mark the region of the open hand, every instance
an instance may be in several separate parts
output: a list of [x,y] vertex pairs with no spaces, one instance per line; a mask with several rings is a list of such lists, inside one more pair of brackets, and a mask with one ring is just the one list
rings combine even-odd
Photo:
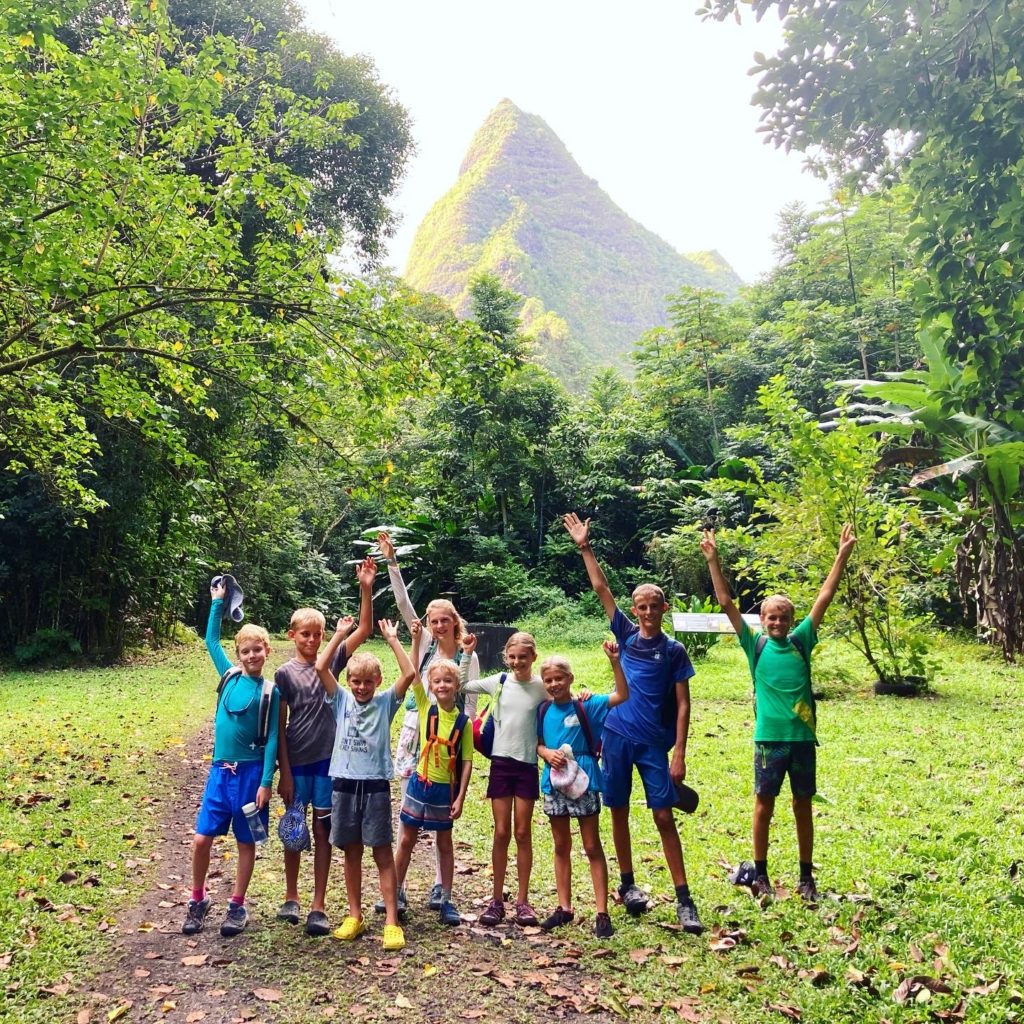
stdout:
[[367,556],[356,568],[356,576],[357,580],[361,586],[371,586],[376,578],[378,570],[377,565],[372,556]]
[[590,517],[582,521],[576,513],[570,513],[563,516],[563,523],[577,547],[584,547],[589,541]]
[[395,559],[395,547],[388,533],[384,531],[380,531],[377,536],[377,543],[380,550],[386,559],[390,561]]
[[385,640],[390,643],[392,641],[397,639],[398,631],[397,624],[387,619],[382,619],[378,621],[378,627]]

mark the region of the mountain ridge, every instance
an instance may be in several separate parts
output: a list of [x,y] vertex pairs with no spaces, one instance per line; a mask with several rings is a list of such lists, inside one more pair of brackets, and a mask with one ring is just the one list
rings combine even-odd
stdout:
[[[531,320],[550,312],[565,321],[568,331],[555,331],[541,346],[555,367],[566,357],[598,364],[616,360],[626,352],[645,330],[666,323],[666,297],[686,283],[734,294],[743,283],[717,250],[684,255],[624,212],[576,162],[563,142],[540,116],[524,112],[506,98],[493,109],[474,136],[464,156],[457,181],[429,210],[414,236],[404,277],[413,287],[443,295],[461,316],[469,311],[469,283],[478,272],[495,272],[506,287],[521,293],[532,311]],[[572,352],[549,351],[565,344],[567,333],[575,343]]]

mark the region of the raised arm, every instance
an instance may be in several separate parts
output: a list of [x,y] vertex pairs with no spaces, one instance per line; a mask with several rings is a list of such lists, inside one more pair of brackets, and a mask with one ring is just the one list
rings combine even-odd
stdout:
[[810,615],[815,631],[819,628],[824,616],[836,593],[848,561],[857,542],[857,538],[853,533],[851,524],[844,524],[841,531],[837,554],[832,567],[812,607]]
[[614,707],[628,700],[629,696],[628,682],[621,665],[619,644],[613,641],[604,641],[603,646],[604,651],[610,662],[613,672],[615,685],[612,694],[610,694],[608,703],[609,707]]
[[395,547],[388,533],[382,530],[377,537],[378,546],[387,561],[390,582],[392,586],[397,607],[407,628],[412,629],[412,621],[419,618],[410,599],[399,567]]
[[371,556],[367,556],[357,567],[356,574],[360,589],[360,606],[358,623],[355,629],[344,641],[347,656],[351,657],[358,647],[372,635],[373,625],[372,615],[373,611],[372,587],[377,575],[378,569],[375,561]]
[[226,588],[223,584],[209,588],[212,600],[205,637],[205,645],[218,674],[222,676],[231,666],[231,662],[226,655],[220,642],[220,630],[223,608],[223,602],[226,595]]
[[329,698],[334,698],[338,688],[338,681],[331,669],[331,665],[338,648],[345,638],[351,631],[355,621],[350,615],[338,619],[335,631],[327,645],[318,655],[316,663],[316,672]]
[[722,610],[727,616],[736,633],[741,634],[743,625],[742,615],[732,598],[731,592],[722,570],[718,554],[715,533],[713,529],[705,529],[700,544],[701,551],[707,561],[715,592],[716,599]]
[[397,625],[390,620],[382,619],[378,623],[381,633],[394,654],[399,665],[400,675],[394,686],[395,696],[399,700],[403,700],[410,685],[416,677],[416,669],[398,638],[397,631]]
[[598,596],[609,620],[613,619],[617,608],[605,575],[597,559],[590,542],[589,532],[591,519],[581,520],[576,513],[568,513],[563,518],[564,525],[581,554],[593,589]]

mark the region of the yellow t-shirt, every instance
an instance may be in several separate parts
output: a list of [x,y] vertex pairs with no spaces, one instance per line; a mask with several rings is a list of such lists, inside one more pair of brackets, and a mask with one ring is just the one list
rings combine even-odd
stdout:
[[[428,746],[427,731],[429,714],[428,710],[433,705],[421,683],[418,679],[413,686],[413,693],[419,714],[420,742],[420,758],[417,771],[423,771],[425,765],[427,781],[458,785],[459,780],[454,778],[454,765],[450,768],[451,753],[446,743],[440,743]],[[449,712],[438,706],[437,735],[440,740],[448,740],[451,735],[460,711],[456,705]],[[461,736],[461,751],[463,764],[472,763],[474,748],[471,721],[467,720]]]

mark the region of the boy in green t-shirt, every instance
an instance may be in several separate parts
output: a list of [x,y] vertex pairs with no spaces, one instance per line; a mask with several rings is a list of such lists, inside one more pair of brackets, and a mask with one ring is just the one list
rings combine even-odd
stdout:
[[848,523],[842,528],[837,556],[810,612],[794,629],[794,604],[784,595],[774,595],[763,600],[760,611],[761,631],[751,631],[733,600],[719,561],[714,531],[705,529],[700,546],[709,567],[718,603],[735,629],[748,660],[754,683],[755,705],[754,758],[755,800],[753,819],[754,876],[750,888],[757,899],[774,893],[767,869],[769,827],[784,777],[789,774],[800,861],[799,895],[807,902],[816,903],[818,895],[813,876],[813,833],[812,798],[816,790],[816,726],[810,678],[810,655],[817,641],[817,631],[831,602],[857,539]]

